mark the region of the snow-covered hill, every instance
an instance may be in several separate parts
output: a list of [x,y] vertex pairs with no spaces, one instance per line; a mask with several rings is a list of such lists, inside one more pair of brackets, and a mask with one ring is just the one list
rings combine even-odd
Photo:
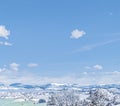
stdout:
[[[19,89],[34,89],[49,90],[54,90],[52,91],[56,90],[54,91],[69,90],[76,90],[84,92],[91,90],[97,89],[98,88],[109,89],[113,90],[112,89],[116,90],[114,89],[120,90],[120,85],[113,84],[107,85],[94,85],[86,86],[82,86],[78,84],[65,84],[51,83],[39,85],[33,85],[18,83],[13,83],[9,85],[6,87],[10,88],[12,88],[16,89],[14,88]],[[5,87],[7,86],[5,84],[0,84],[0,87]]]
[[84,92],[92,90],[99,88],[108,89],[113,90],[119,92],[120,88],[120,85],[111,84],[109,85],[94,85],[86,86],[82,86],[78,84],[64,84],[52,83],[37,85],[24,84],[20,83],[14,83],[7,85],[6,85],[2,83],[0,83],[0,90],[6,89],[5,90],[9,89],[7,90],[12,89],[17,89],[15,90],[20,89],[40,89],[46,91],[50,90],[51,91],[55,91],[70,90],[75,90],[79,91]]

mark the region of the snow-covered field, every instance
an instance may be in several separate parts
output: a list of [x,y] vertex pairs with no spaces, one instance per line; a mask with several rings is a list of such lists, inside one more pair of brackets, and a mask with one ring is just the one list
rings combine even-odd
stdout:
[[0,106],[46,106],[46,104],[35,104],[32,102],[15,102],[14,100],[10,99],[0,99]]

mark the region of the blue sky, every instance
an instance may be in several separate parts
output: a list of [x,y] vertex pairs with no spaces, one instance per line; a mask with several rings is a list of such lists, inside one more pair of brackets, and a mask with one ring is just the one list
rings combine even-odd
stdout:
[[5,0],[0,2],[0,67],[0,82],[8,83],[12,83],[16,81],[24,83],[46,83],[50,82],[69,83],[89,84],[120,83],[119,77],[120,73],[120,49],[119,51],[120,45],[120,7],[119,8],[120,0],[98,0],[100,1],[92,0],[48,0],[22,0],[18,1],[14,0]]

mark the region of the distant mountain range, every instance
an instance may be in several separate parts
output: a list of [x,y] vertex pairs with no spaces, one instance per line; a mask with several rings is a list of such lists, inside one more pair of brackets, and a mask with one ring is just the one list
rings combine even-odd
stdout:
[[6,89],[9,88],[24,89],[34,89],[49,90],[69,90],[67,89],[77,90],[82,91],[80,90],[85,91],[90,90],[96,88],[101,88],[108,89],[115,88],[120,89],[120,85],[113,84],[107,85],[94,85],[86,86],[82,86],[78,84],[65,84],[51,83],[39,85],[33,85],[18,83],[13,83],[7,86],[5,84],[1,83],[0,84],[0,90],[2,88],[3,90],[5,86]]

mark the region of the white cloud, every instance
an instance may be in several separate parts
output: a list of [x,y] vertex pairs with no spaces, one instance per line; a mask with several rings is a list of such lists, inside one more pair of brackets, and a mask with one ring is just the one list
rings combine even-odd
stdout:
[[6,39],[8,39],[9,34],[10,36],[10,31],[5,28],[5,26],[1,25],[0,26],[0,37],[2,37]]
[[40,65],[36,63],[30,63],[29,62],[28,67],[32,68],[33,67],[38,67]]
[[83,72],[83,75],[87,75],[89,73],[87,72]]
[[81,30],[76,29],[72,31],[71,34],[70,38],[78,39],[82,37],[87,33],[82,30]]
[[103,68],[103,66],[101,65],[95,65],[94,64],[93,69],[98,70],[102,70]]
[[0,72],[4,72],[8,70],[5,68],[0,68]]
[[103,68],[103,66],[98,64],[97,65],[91,66],[85,66],[85,69],[91,69],[98,70],[102,70]]
[[[0,37],[7,39],[8,39],[9,35],[10,35],[10,31],[6,29],[6,27],[2,25],[0,25]],[[4,42],[0,41],[0,45],[8,46],[12,46],[12,44],[11,43],[6,41]]]
[[19,67],[20,65],[16,63],[11,63],[10,66],[11,70],[16,71],[20,70],[19,69]]
[[0,45],[8,46],[12,46],[12,44],[8,42],[4,41],[6,42],[0,42]]
[[4,45],[7,46],[12,46],[12,44],[8,42],[4,42]]

